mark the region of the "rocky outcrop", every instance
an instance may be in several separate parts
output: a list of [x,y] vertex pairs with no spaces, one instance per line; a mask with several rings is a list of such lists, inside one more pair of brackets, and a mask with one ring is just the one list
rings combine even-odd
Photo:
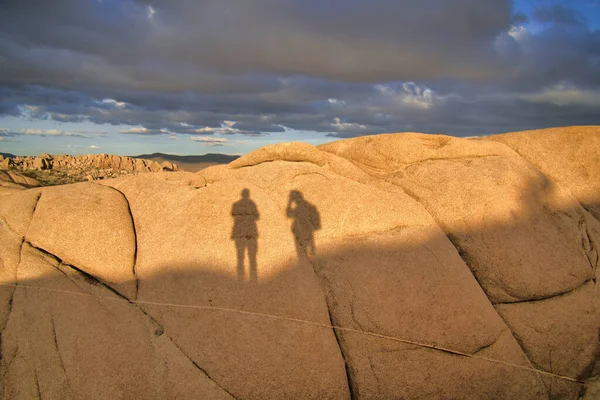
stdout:
[[0,195],[29,188],[31,188],[40,186],[40,182],[35,179],[18,172],[11,170],[0,170]]
[[[226,398],[249,399],[304,398],[359,399],[414,398],[575,399],[596,396],[600,372],[600,295],[597,282],[600,223],[590,210],[600,195],[581,194],[583,180],[559,179],[558,169],[545,171],[541,153],[525,152],[523,143],[533,141],[527,133],[471,140],[416,133],[353,138],[316,147],[304,144],[273,145],[249,154],[228,165],[207,168],[196,174],[180,172],[139,175],[59,187],[23,190],[0,197],[0,308],[2,398]],[[597,150],[571,157],[564,168],[576,171],[598,169]],[[580,141],[597,149],[599,127],[576,131]],[[554,141],[569,143],[573,131],[551,132]],[[589,186],[598,185],[598,175],[588,176]]]
[[34,176],[44,185],[53,185],[105,179],[146,172],[180,171],[181,169],[175,164],[165,161],[161,163],[150,160],[140,159],[124,156],[102,154],[98,155],[73,156],[67,155],[51,155],[44,153],[36,157],[16,157],[2,161],[0,168],[5,169],[11,169]]
[[48,169],[59,169],[63,168],[92,170],[91,169],[120,171],[143,172],[177,171],[179,169],[176,165],[166,161],[162,163],[158,163],[154,161],[122,156],[103,154],[94,155],[90,154],[82,156],[58,155],[51,155],[44,153],[39,156],[16,157],[12,159],[13,165],[26,170],[35,169],[39,170]]

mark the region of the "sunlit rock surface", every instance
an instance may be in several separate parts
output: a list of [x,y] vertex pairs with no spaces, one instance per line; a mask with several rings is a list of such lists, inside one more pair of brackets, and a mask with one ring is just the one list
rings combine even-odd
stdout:
[[340,141],[316,147],[299,142],[268,146],[226,165],[208,168],[196,174],[181,172],[153,173],[75,185],[26,189],[5,185],[0,197],[0,306],[2,398],[81,398],[368,399],[431,398],[500,399],[595,398],[599,392],[600,295],[597,283],[598,271],[600,176],[600,127],[573,127],[466,139],[420,134],[378,135]]

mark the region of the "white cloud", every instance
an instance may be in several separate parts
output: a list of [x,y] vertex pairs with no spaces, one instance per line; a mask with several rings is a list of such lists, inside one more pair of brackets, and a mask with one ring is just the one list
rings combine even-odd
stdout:
[[573,85],[562,83],[537,93],[521,95],[518,97],[524,100],[535,103],[551,103],[560,106],[566,106],[570,105],[594,107],[600,107],[600,91],[593,91],[580,89]]
[[376,90],[383,96],[387,98],[396,104],[421,109],[430,109],[433,105],[435,101],[443,100],[442,96],[437,96],[434,91],[425,86],[420,86],[413,82],[403,82],[400,88],[389,85],[380,84],[375,86]]
[[218,146],[227,144],[229,142],[228,139],[224,138],[215,137],[203,136],[193,136],[189,138],[194,141],[203,143],[214,146]]
[[144,127],[134,127],[123,130],[121,130],[118,132],[125,134],[145,134],[152,133],[152,131]]
[[101,147],[96,145],[95,145],[92,145],[88,146],[88,148],[93,149],[98,149]]
[[334,98],[330,98],[326,101],[328,101],[328,103],[336,106],[345,106],[346,104],[347,103],[343,100],[338,99]]
[[206,127],[195,129],[194,132],[199,133],[206,133],[223,134],[221,135],[228,134],[234,134],[245,133],[238,129],[233,127],[236,123],[236,121],[225,120],[221,125],[221,127],[217,128],[210,127]]
[[120,102],[113,99],[107,98],[102,100],[102,103],[107,104],[109,104],[119,108],[125,108],[126,104],[125,102]]
[[153,18],[156,13],[155,9],[150,5],[148,5],[147,8],[147,16],[149,19],[153,19]]
[[83,137],[83,138],[87,137],[82,132],[72,131],[64,131],[57,129],[43,129],[30,128],[26,129],[21,129],[16,132],[16,134],[37,136],[64,136]]
[[355,123],[346,123],[341,121],[340,118],[336,117],[331,125],[335,127],[338,132],[348,131],[365,130],[367,127],[364,125],[359,124]]
[[512,26],[508,32],[508,35],[515,39],[517,42],[521,42],[528,38],[529,34],[528,30],[524,27],[520,26]]

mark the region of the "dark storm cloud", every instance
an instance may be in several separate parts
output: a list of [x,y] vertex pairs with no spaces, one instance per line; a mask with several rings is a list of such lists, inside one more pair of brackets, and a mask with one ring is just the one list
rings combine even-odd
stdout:
[[[598,112],[600,93],[600,32],[591,30],[581,12],[555,2],[542,2],[531,16],[512,14],[510,0],[421,0],[417,2],[390,0],[176,0],[5,0],[0,6],[0,115],[21,115],[25,118],[132,126],[121,130],[125,134],[187,134],[197,137],[233,134],[251,135],[274,134],[289,129],[318,131],[341,137],[383,132],[414,131],[471,135],[554,125],[600,123]],[[525,28],[528,19],[543,27],[532,33]]]
[[[222,73],[239,74],[255,72],[315,76],[352,81],[376,81],[447,76],[466,78],[483,78],[500,72],[490,47],[497,34],[509,27],[511,22],[510,2],[495,0],[422,0],[418,2],[339,0],[324,2],[320,0],[206,0],[202,1],[58,0],[51,2],[39,0],[11,1],[3,3],[0,22],[3,39],[0,48],[5,55],[2,68],[11,73],[11,82],[69,85],[76,82],[154,90],[215,89],[224,83]],[[166,79],[164,72],[174,73]]]
[[561,25],[580,25],[585,23],[585,17],[579,12],[560,4],[552,4],[544,7],[537,7],[534,12],[533,18],[537,21],[543,23],[553,23]]

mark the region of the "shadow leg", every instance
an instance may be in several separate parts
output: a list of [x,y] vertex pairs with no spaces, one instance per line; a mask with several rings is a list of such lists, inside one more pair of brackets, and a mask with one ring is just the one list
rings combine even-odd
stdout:
[[256,283],[257,279],[257,239],[253,238],[248,240],[248,253],[250,268],[250,280]]
[[246,246],[245,245],[245,239],[241,238],[237,238],[235,242],[236,243],[237,257],[237,275],[239,280],[244,280],[244,251]]

